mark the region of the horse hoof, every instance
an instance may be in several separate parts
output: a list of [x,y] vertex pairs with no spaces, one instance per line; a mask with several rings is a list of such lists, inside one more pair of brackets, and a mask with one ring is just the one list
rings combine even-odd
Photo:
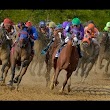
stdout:
[[54,89],[54,85],[55,84],[51,83],[50,88],[52,91]]
[[63,90],[59,90],[59,94],[63,94]]
[[69,94],[70,90],[71,91],[70,87],[67,88]]
[[12,82],[10,80],[7,84],[8,86],[12,86]]
[[57,81],[55,85],[56,86],[60,83]]
[[3,81],[3,78],[0,78],[0,81]]
[[14,83],[17,83],[19,81],[16,79],[14,79]]

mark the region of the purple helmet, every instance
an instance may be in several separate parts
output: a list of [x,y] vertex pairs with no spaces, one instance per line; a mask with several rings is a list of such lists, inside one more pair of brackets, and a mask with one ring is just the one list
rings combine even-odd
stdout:
[[62,23],[62,27],[65,28],[66,28],[66,27],[69,22],[67,21],[65,21]]

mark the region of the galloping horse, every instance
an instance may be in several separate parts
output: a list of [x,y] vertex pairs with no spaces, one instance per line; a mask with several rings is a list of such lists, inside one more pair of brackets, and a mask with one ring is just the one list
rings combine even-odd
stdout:
[[105,59],[107,62],[105,66],[104,77],[105,76],[108,76],[108,69],[110,62],[110,33],[104,32],[101,33],[100,31],[100,37],[99,35],[98,40],[99,42],[101,47],[99,55],[99,61],[98,59],[99,63],[98,61],[99,65],[98,63],[99,69],[102,69],[104,66],[105,65],[102,65],[103,60]]
[[[71,38],[68,42],[63,48],[60,53],[59,57],[57,58],[55,58],[55,56],[57,49],[56,49],[52,55],[52,60],[54,67],[54,75],[52,79],[52,81],[50,87],[51,90],[54,89],[54,88],[58,83],[57,79],[60,72],[60,71],[64,69],[64,71],[65,69],[67,73],[66,74],[66,78],[64,82],[63,81],[63,85],[60,91],[61,93],[63,92],[68,80],[71,76],[73,71],[75,71],[77,67],[79,59],[79,56],[76,46],[73,45],[74,41],[72,36]],[[70,92],[70,88],[71,82],[69,82],[68,87],[68,92]],[[70,79],[69,81],[71,81]]]
[[[29,39],[29,37],[27,31],[23,30],[22,30],[20,34],[20,36],[18,42],[17,41],[13,47],[12,47],[10,55],[11,69],[11,76],[10,80],[7,85],[11,86],[11,87],[13,86],[13,82],[17,83],[17,87],[16,89],[18,90],[19,85],[24,74],[25,74],[29,64],[30,64],[31,60],[32,60],[31,55],[31,45]],[[20,69],[19,73],[15,79],[14,78],[15,74],[15,70],[16,64],[19,64],[20,65]]]
[[[42,33],[40,32],[42,31],[37,31],[39,32],[38,36],[39,34],[38,40],[35,41],[34,48],[35,54],[33,59],[30,65],[30,69],[29,69],[32,75],[35,75],[35,69],[38,63],[39,65],[39,66],[37,74],[39,77],[41,74],[41,69],[43,66],[45,59],[45,55],[41,55],[41,51],[45,46],[46,48],[47,43],[48,45],[49,39],[50,38],[48,38]],[[32,67],[33,65],[33,69]]]
[[93,66],[97,60],[99,53],[99,49],[100,49],[98,45],[97,44],[97,49],[94,48],[96,48],[92,41],[90,37],[88,36],[86,39],[85,37],[81,43],[81,50],[83,54],[83,56],[79,61],[78,66],[75,72],[75,75],[79,74],[78,73],[79,67],[81,70],[81,75],[80,73],[81,78],[81,82],[84,82],[88,75]]
[[1,72],[1,73],[0,81],[3,81],[3,84],[5,84],[5,80],[7,75],[7,73],[10,67],[10,63],[9,59],[10,55],[10,46],[9,41],[10,43],[9,38],[7,32],[7,31],[1,28],[0,29],[0,65],[2,65]]
[[53,66],[52,63],[52,56],[53,52],[57,49],[61,42],[61,40],[58,33],[61,31],[54,31],[54,35],[55,41],[53,43],[50,47],[46,54],[46,60],[45,58],[46,68],[47,70],[45,75],[46,81],[46,86],[48,86],[48,84],[50,81],[50,72]]

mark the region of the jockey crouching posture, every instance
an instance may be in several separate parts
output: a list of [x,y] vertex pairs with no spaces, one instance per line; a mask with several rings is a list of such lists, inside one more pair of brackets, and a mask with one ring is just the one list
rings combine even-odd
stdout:
[[11,49],[13,42],[11,37],[16,35],[16,30],[15,26],[14,26],[12,21],[8,18],[5,18],[3,22],[2,24],[1,22],[1,28],[6,32],[7,38],[9,41],[10,49]]
[[55,37],[54,39],[53,33],[56,26],[57,25],[53,22],[49,22],[49,28],[48,26],[49,32],[49,39],[51,39],[49,43],[47,44],[46,48],[42,50],[41,54],[46,54],[46,53],[54,41]]
[[76,46],[78,50],[79,55],[80,59],[82,56],[80,48],[80,40],[82,40],[84,36],[84,29],[79,19],[80,18],[75,18],[72,20],[72,24],[70,23],[67,24],[64,30],[64,33],[67,33],[63,35],[66,36],[64,42],[62,43],[57,53],[61,52],[60,51],[60,48],[61,48],[69,41],[70,37],[75,36],[74,39],[74,43]]
[[40,21],[39,24],[39,31],[43,34],[44,34],[45,37],[49,38],[49,30],[47,26],[46,28],[46,22],[44,21]]
[[34,48],[33,50],[34,44],[34,40],[37,40],[38,38],[38,32],[34,26],[31,25],[33,24],[29,21],[27,22],[26,22],[25,26],[26,26],[28,34],[29,34],[31,45],[31,55],[33,58],[34,54]]
[[[93,23],[89,23],[91,24],[88,24],[86,28],[84,30],[84,37],[89,36],[90,36],[90,39],[91,41],[94,45],[96,50],[99,50],[100,46],[97,40],[97,36],[99,35],[99,31],[98,30]],[[97,51],[93,54],[96,54],[96,57],[99,52],[100,51]]]

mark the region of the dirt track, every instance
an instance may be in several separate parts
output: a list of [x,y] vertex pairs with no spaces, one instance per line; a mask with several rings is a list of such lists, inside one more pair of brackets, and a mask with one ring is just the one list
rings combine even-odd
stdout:
[[[24,76],[21,82],[20,87],[18,92],[15,90],[10,90],[5,86],[0,86],[0,100],[38,100],[74,100],[74,101],[81,100],[101,100],[110,100],[110,80],[108,79],[109,80],[102,79],[102,72],[100,72],[104,70],[98,70],[98,74],[95,74],[92,70],[87,79],[85,83],[83,84],[79,84],[80,76],[76,77],[76,75],[75,77],[73,72],[72,79],[72,83],[71,88],[72,90],[68,95],[65,87],[65,94],[61,95],[58,92],[58,91],[60,88],[63,80],[65,76],[65,72],[64,70],[60,73],[59,78],[59,80],[60,84],[54,89],[56,90],[51,91],[50,89],[45,87],[45,80],[43,76],[39,77],[37,75],[33,76],[29,73],[29,69],[26,74]],[[9,78],[9,73],[7,78],[6,81],[7,82]],[[35,71],[37,71],[37,67]]]

